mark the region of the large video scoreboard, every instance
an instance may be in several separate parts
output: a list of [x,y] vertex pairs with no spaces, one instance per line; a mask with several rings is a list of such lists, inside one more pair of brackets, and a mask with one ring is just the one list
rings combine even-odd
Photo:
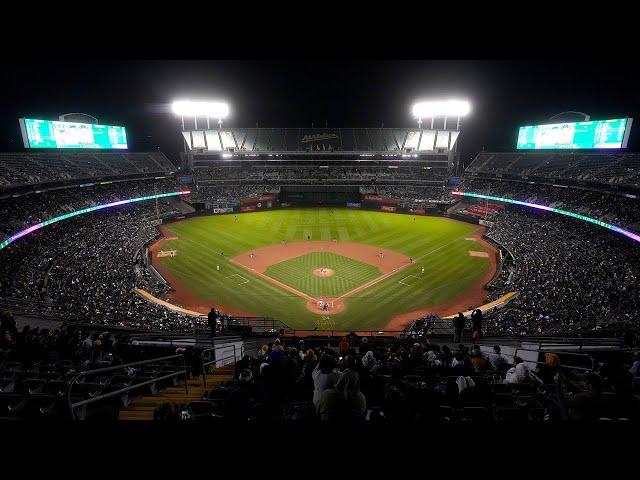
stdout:
[[127,149],[127,141],[125,128],[121,126],[102,125],[70,122],[55,121],[21,118],[19,120],[25,148],[68,149]]
[[633,118],[618,119],[578,122],[525,126],[520,127],[517,142],[517,149],[615,149],[626,148]]

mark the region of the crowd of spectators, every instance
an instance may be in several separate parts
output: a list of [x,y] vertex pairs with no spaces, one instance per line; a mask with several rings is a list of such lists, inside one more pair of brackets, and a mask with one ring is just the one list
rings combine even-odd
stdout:
[[0,199],[0,237],[3,239],[19,230],[57,216],[101,204],[159,193],[164,193],[181,189],[172,178],[152,181],[132,181],[81,188],[77,187],[46,191],[19,196]]
[[465,178],[463,190],[544,205],[566,210],[601,220],[608,223],[628,227],[640,231],[640,217],[638,213],[639,200],[621,196],[594,191],[571,188],[564,188],[545,185],[484,179],[473,179]]
[[238,164],[222,166],[218,165],[203,167],[198,165],[194,169],[194,176],[198,181],[221,182],[248,182],[279,186],[281,184],[299,184],[303,185],[320,182],[334,182],[348,184],[385,184],[389,183],[418,184],[428,181],[444,181],[448,173],[447,167],[427,167],[401,164],[361,165],[348,166],[342,162],[338,165],[332,164],[312,164],[308,165],[294,164],[280,164],[268,167],[244,162],[244,164]]
[[122,177],[147,173],[168,173],[175,172],[176,168],[166,156],[159,151],[144,153],[120,152],[116,153],[110,152],[89,153],[71,152],[59,152],[36,153],[32,152],[16,153],[0,153],[0,189],[13,187],[21,185],[34,185],[52,182],[64,182],[79,179],[87,180],[92,179]]
[[501,274],[491,285],[493,292],[489,301],[509,291],[515,291],[519,294],[507,307],[489,316],[487,330],[492,333],[504,333],[514,335],[563,333],[638,325],[640,318],[640,251],[632,241],[596,226],[545,212],[533,211],[512,207],[504,210],[490,219],[493,224],[486,235],[508,249],[515,258],[506,263]]
[[[79,216],[47,227],[30,235],[28,239],[15,242],[0,252],[0,297],[16,298],[33,302],[32,306],[25,304],[24,309],[34,308],[34,312],[65,318],[76,318],[100,324],[171,330],[187,330],[207,325],[202,320],[172,312],[163,307],[148,302],[137,295],[132,289],[143,288],[160,297],[168,291],[168,287],[149,272],[137,253],[150,241],[160,235],[155,227],[156,213],[155,201],[137,204],[123,205],[108,211],[98,211],[86,216]],[[127,187],[103,187],[94,193],[99,200],[89,199],[91,189],[82,189],[80,200],[96,203],[165,191],[174,187],[164,183],[158,184],[127,184]],[[161,216],[177,212],[169,200],[161,199],[157,205]],[[88,205],[73,203],[73,210]],[[52,202],[51,211],[60,212]],[[41,203],[46,196],[36,196]]]
[[275,340],[237,362],[235,379],[205,393],[206,409],[201,402],[191,410],[189,405],[163,405],[156,410],[156,421],[180,421],[179,411],[186,412],[181,420],[215,420],[233,424],[280,421],[355,424],[398,424],[467,421],[516,421],[529,422],[594,421],[602,417],[634,419],[638,414],[638,401],[632,397],[638,371],[638,355],[619,355],[605,358],[594,371],[572,370],[559,366],[559,356],[552,353],[542,356],[542,361],[532,366],[517,356],[510,362],[497,345],[488,354],[477,345],[470,348],[462,344],[452,349],[429,341],[380,341],[349,335],[338,346],[318,345],[313,347],[304,340]]

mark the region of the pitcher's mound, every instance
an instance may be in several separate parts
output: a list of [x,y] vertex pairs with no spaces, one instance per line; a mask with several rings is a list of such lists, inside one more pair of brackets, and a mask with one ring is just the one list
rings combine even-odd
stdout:
[[313,272],[314,275],[321,277],[329,277],[334,275],[334,270],[329,268],[316,268]]

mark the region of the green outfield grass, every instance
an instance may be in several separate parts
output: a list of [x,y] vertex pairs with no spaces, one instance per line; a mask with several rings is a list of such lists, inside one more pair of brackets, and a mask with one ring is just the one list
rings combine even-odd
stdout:
[[[293,209],[199,217],[167,225],[179,239],[168,240],[163,248],[178,250],[177,256],[157,259],[170,273],[204,303],[210,302],[276,318],[295,328],[314,328],[320,316],[307,310],[305,300],[229,262],[230,258],[252,249],[285,241],[304,241],[309,236],[315,240],[338,240],[364,243],[394,250],[416,260],[415,264],[346,300],[346,310],[331,317],[337,328],[351,330],[383,327],[395,315],[449,302],[482,278],[490,264],[486,258],[469,256],[468,250],[484,251],[480,244],[466,240],[478,227],[438,217],[424,217],[358,210],[325,208]],[[278,279],[301,290],[323,287],[322,280],[338,280],[338,275],[324,279],[313,276],[305,259],[300,257],[270,267],[269,275],[279,275]],[[343,257],[337,255],[332,264],[324,266],[338,270]],[[288,263],[300,261],[300,270],[291,269],[286,282]],[[351,290],[348,286],[336,284],[335,288]],[[355,279],[344,276],[345,283]],[[423,266],[426,274],[420,274]],[[359,285],[365,281],[356,280]],[[366,271],[362,268],[363,279]]]
[[[328,296],[337,297],[383,274],[377,267],[364,263],[330,252],[315,252],[275,264],[267,268],[265,274],[312,296]],[[323,266],[334,270],[335,274],[330,277],[320,277],[312,274],[314,269]]]

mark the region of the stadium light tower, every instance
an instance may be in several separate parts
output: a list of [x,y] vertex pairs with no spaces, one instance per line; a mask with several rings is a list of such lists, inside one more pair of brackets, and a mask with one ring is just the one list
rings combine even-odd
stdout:
[[421,128],[422,120],[426,118],[431,118],[431,129],[434,129],[434,121],[436,117],[444,117],[444,127],[446,130],[447,117],[457,117],[456,129],[459,130],[461,117],[467,116],[471,112],[471,107],[469,102],[465,100],[447,99],[449,100],[436,100],[424,101],[414,104],[412,111],[413,116],[417,119],[419,128]]
[[206,118],[207,122],[207,128],[210,128],[210,118],[218,119],[219,128],[221,128],[223,120],[227,118],[229,114],[229,107],[227,103],[223,102],[194,101],[188,100],[180,100],[172,102],[172,110],[174,114],[181,117],[183,132],[184,130],[184,121],[185,117],[194,119],[195,125],[195,129],[197,129],[197,117]]

